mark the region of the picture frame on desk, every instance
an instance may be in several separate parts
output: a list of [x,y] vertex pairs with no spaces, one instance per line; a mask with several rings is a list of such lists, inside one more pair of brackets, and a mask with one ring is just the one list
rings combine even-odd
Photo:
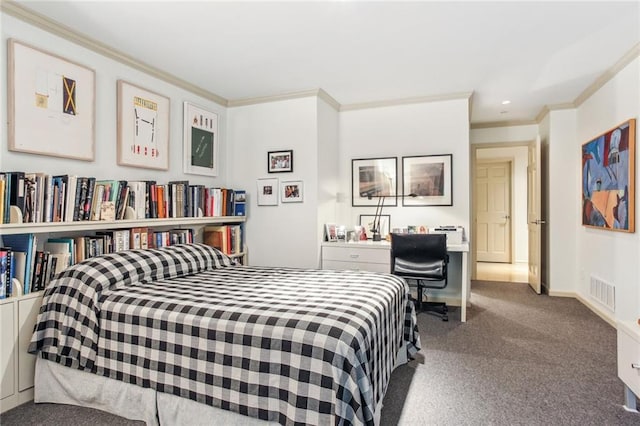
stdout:
[[[372,231],[374,220],[376,219],[376,215],[366,214],[361,214],[359,217],[359,225],[363,228],[366,233],[368,240],[372,239],[373,235],[373,231]],[[390,215],[380,215],[380,234],[383,239],[389,234],[391,229],[390,224]]]
[[183,127],[184,131],[183,140],[183,169],[184,173],[189,174],[212,176],[218,176],[218,153],[220,141],[218,126],[218,114],[201,107],[188,102],[184,102],[184,112]]
[[169,170],[169,138],[170,116],[170,99],[164,96],[122,80],[117,80],[117,165],[162,170]]
[[96,94],[95,71],[90,68],[14,39],[8,39],[8,73],[7,77],[8,115],[8,150],[57,157],[88,161],[95,161],[95,104]]
[[325,224],[325,233],[326,241],[331,242],[337,242],[338,240],[337,229],[337,225],[335,224]]
[[381,203],[385,206],[397,206],[397,157],[389,157],[387,158],[352,159],[352,206],[356,207],[361,206],[377,206]]
[[452,154],[438,155],[408,156],[402,157],[403,171],[402,193],[410,196],[402,196],[402,206],[453,206],[452,189]]

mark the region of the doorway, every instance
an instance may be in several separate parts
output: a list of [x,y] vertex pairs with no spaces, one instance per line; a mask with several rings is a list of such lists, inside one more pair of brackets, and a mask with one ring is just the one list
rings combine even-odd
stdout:
[[528,142],[518,143],[481,144],[473,146],[473,192],[472,216],[474,223],[474,236],[472,274],[473,279],[493,281],[527,282],[528,256],[527,199],[527,182]]

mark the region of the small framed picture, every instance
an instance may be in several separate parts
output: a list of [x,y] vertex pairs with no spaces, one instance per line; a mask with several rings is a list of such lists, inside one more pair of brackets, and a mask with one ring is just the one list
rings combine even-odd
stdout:
[[183,173],[210,176],[217,176],[218,172],[218,147],[219,143],[218,122],[218,115],[212,112],[188,102],[184,102],[183,135]]
[[283,203],[303,202],[303,181],[281,181],[281,199]]
[[278,205],[278,179],[274,178],[268,178],[264,179],[257,179],[257,205],[263,206]]
[[287,150],[285,151],[272,151],[268,152],[268,173],[293,172],[293,150]]
[[117,145],[117,161],[119,165],[162,170],[169,170],[170,98],[121,80],[117,80],[117,128],[118,132]]
[[[373,235],[372,229],[375,227],[374,222],[376,215],[362,214],[359,219],[360,221],[360,225],[366,234],[368,239],[372,239]],[[383,239],[389,234],[390,230],[390,215],[380,215],[380,234]]]
[[337,225],[335,224],[325,224],[325,229],[326,237],[327,241],[332,242],[336,242],[338,241],[337,232]]
[[452,189],[452,154],[445,154],[443,155],[435,155],[413,156],[402,157],[403,167],[403,194],[407,195],[412,194],[410,198],[403,198],[403,206],[453,206]]

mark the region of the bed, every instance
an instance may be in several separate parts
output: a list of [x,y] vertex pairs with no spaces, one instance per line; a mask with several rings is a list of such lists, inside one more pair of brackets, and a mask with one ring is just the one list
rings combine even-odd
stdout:
[[214,248],[199,243],[156,249],[126,251],[92,258],[68,268],[52,281],[45,292],[29,351],[37,354],[35,402],[66,402],[92,406],[151,423],[185,423],[184,415],[198,413],[202,419],[229,413],[241,415],[239,424],[246,424],[251,418],[281,424],[376,424],[383,397],[396,364],[420,350],[414,310],[405,281],[392,275],[368,272],[241,266]]

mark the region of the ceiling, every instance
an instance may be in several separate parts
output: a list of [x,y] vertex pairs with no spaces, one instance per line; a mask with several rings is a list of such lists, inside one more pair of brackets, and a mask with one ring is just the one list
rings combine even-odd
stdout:
[[348,105],[422,97],[443,97],[473,92],[471,123],[533,120],[547,106],[570,103],[640,42],[640,2],[577,2],[410,2],[316,1],[260,2],[80,1],[19,1],[21,5],[145,63],[229,100],[278,95],[321,88],[342,105]]

